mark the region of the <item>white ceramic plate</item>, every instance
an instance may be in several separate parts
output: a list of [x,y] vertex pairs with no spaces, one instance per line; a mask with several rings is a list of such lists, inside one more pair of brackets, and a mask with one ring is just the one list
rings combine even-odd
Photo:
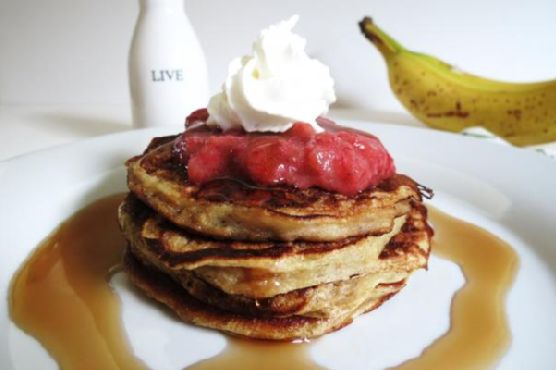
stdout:
[[[475,139],[415,128],[357,122],[351,122],[354,127],[368,130],[380,137],[395,159],[400,172],[411,174],[417,181],[434,189],[436,194],[432,204],[462,219],[478,224],[503,238],[515,248],[520,258],[520,268],[507,300],[507,310],[513,336],[511,348],[498,364],[501,369],[554,369],[556,365],[556,178],[556,162],[537,153],[502,146]],[[3,298],[0,308],[0,369],[56,369],[56,364],[34,339],[24,334],[9,320],[7,302],[9,282],[14,272],[33,248],[63,220],[94,199],[125,190],[124,160],[142,151],[150,137],[167,133],[162,130],[143,130],[102,137],[28,155],[0,164],[0,292]],[[311,356],[320,364],[332,369],[377,369],[395,365],[417,355],[436,338],[448,330],[450,299],[464,281],[459,267],[450,262],[432,257],[428,271],[417,272],[403,291],[379,309],[358,319],[350,326],[319,339],[311,348]],[[179,323],[129,292],[125,276],[119,274],[111,281],[123,302],[123,321],[136,354],[154,369],[179,369],[217,353],[225,346],[225,335]]]

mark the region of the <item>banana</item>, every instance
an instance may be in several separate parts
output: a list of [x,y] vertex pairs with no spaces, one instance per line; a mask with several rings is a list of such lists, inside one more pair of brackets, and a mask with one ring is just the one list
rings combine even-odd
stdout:
[[377,48],[384,58],[388,68],[390,84],[394,93],[407,110],[424,123],[434,128],[456,132],[471,126],[482,126],[513,144],[519,146],[543,143],[556,140],[556,80],[532,83],[510,83],[493,80],[465,73],[451,65],[429,55],[408,50],[378,27],[369,17],[365,17],[359,24],[364,35]]

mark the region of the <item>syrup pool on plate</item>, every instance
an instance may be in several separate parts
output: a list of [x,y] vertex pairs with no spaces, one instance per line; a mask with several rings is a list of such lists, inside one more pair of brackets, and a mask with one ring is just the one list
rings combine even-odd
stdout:
[[[133,355],[120,318],[120,302],[108,282],[112,273],[118,268],[121,256],[126,244],[117,224],[117,207],[125,195],[116,195],[94,202],[68,219],[34,251],[13,278],[10,296],[10,312],[12,320],[24,331],[37,339],[64,370],[103,369],[146,369],[145,364]],[[451,310],[451,329],[422,351],[421,357],[407,361],[395,368],[417,370],[434,368],[457,369],[486,369],[492,367],[508,348],[511,336],[504,308],[505,296],[512,283],[518,260],[514,250],[502,240],[479,227],[459,220],[429,206],[430,220],[435,230],[432,252],[461,266],[467,282],[453,299]],[[264,364],[290,370],[303,369],[322,369],[309,356],[309,347],[318,343],[287,344],[231,339],[224,351],[216,356],[192,365],[190,369],[255,369]]]

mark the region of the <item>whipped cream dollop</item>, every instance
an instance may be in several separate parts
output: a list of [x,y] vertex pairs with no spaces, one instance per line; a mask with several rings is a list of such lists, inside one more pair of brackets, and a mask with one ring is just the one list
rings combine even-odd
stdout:
[[261,31],[259,38],[253,43],[253,53],[234,60],[230,63],[228,75],[221,91],[210,99],[208,106],[208,125],[218,125],[223,130],[242,127],[246,132],[282,132],[287,130],[296,122],[305,122],[317,127],[316,118],[328,112],[329,105],[335,101],[334,82],[326,65],[308,56],[305,52],[306,40],[291,31],[300,17],[296,15],[288,19]]

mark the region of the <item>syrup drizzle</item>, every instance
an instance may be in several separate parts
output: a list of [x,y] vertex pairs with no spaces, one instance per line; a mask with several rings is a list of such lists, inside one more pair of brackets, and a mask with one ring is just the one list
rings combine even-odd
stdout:
[[124,196],[118,195],[99,200],[74,215],[42,243],[26,262],[12,281],[10,311],[13,321],[24,331],[37,339],[64,370],[80,369],[103,370],[129,369],[138,370],[147,368],[133,354],[129,347],[120,317],[120,302],[108,284],[109,275],[120,262],[122,250],[126,244],[117,224],[116,210]]
[[430,220],[435,230],[432,247],[435,255],[452,261],[461,267],[466,279],[466,283],[453,298],[451,310],[451,326],[449,332],[428,346],[418,358],[411,360],[395,368],[401,370],[440,369],[447,368],[454,370],[484,369],[492,367],[508,348],[511,340],[511,334],[505,311],[505,296],[511,286],[518,264],[518,257],[515,252],[506,242],[477,226],[461,221],[434,208],[428,207]]
[[[74,215],[37,248],[12,280],[10,299],[10,311],[13,321],[23,330],[36,338],[58,362],[62,370],[95,369],[146,369],[145,365],[134,357],[127,341],[120,318],[119,300],[108,284],[108,277],[117,267],[126,244],[117,226],[116,209],[124,195],[116,195],[95,202]],[[466,277],[466,284],[453,298],[450,331],[426,348],[420,357],[405,362],[394,369],[413,370],[440,368],[461,369],[483,369],[492,367],[509,346],[511,336],[504,310],[504,298],[512,282],[518,262],[517,256],[511,247],[497,237],[478,227],[461,221],[429,207],[430,220],[436,230],[432,248],[435,254],[459,264]],[[219,355],[192,365],[189,369],[199,370],[222,369],[285,369],[321,369],[310,357],[308,351],[310,344],[291,344],[266,342],[229,338],[227,347]]]
[[309,355],[308,350],[309,343],[276,343],[269,341],[253,340],[230,337],[223,352],[214,357],[199,362],[183,370],[212,370],[219,369],[223,370],[227,369],[256,370],[264,369],[267,370],[282,370],[287,369],[298,370],[323,370],[326,368],[321,367],[314,362]]

